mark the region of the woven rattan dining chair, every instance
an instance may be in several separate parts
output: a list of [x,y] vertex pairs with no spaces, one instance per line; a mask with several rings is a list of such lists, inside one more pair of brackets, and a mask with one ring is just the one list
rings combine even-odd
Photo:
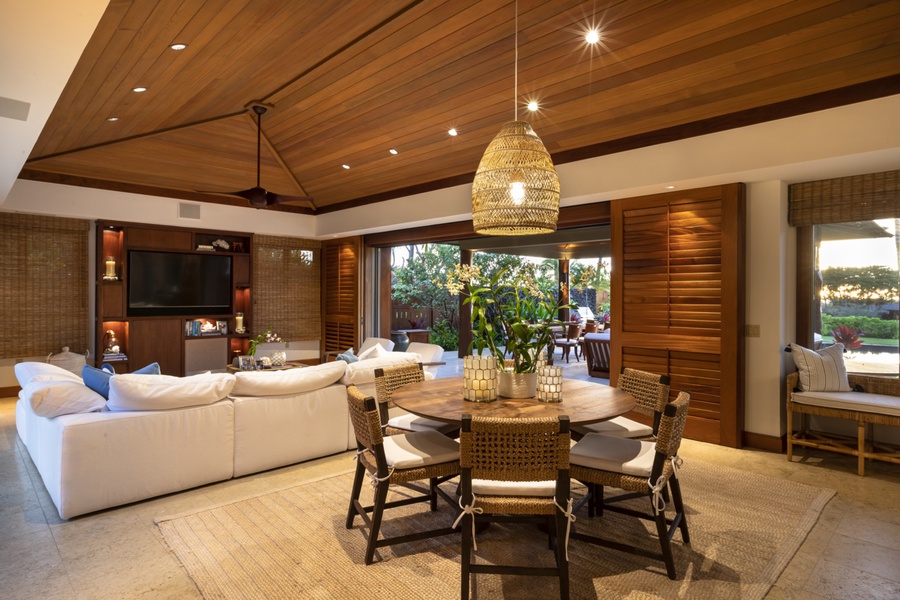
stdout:
[[[588,485],[588,512],[590,517],[607,510],[654,521],[661,548],[661,553],[574,531],[570,538],[663,561],[669,578],[676,579],[676,572],[671,544],[676,529],[680,530],[683,543],[690,544],[688,529],[677,470],[682,460],[676,455],[681,442],[691,397],[687,392],[680,392],[676,400],[666,406],[662,415],[656,443],[590,433],[574,445],[571,451],[571,478]],[[645,513],[621,506],[616,503],[640,497],[649,498],[651,513]],[[665,517],[665,490],[668,485],[675,514],[670,520]],[[604,498],[604,486],[617,488],[630,492],[611,498]]]
[[415,363],[374,369],[375,379],[376,396],[384,435],[393,435],[418,431],[433,430],[450,437],[455,438],[459,428],[456,424],[442,422],[422,417],[409,413],[401,414],[393,417],[389,417],[389,409],[395,407],[392,398],[395,391],[402,386],[412,383],[424,381],[423,364]]
[[[437,486],[459,474],[459,446],[457,442],[434,431],[413,432],[385,437],[382,433],[379,414],[375,399],[364,395],[353,384],[347,387],[348,406],[358,446],[357,463],[346,521],[346,529],[352,529],[356,515],[361,517],[367,530],[367,541],[364,564],[372,564],[376,548],[454,533],[455,529],[451,526],[379,539],[384,510],[419,502],[429,502],[431,511],[436,511],[439,495],[455,509],[457,501]],[[375,490],[373,505],[365,506],[359,501],[363,480],[366,473]],[[415,495],[405,494],[403,499],[387,502],[387,494],[391,484],[398,484],[413,491]],[[428,489],[413,483],[421,480],[429,480]]]
[[630,393],[635,398],[636,404],[634,411],[653,418],[653,426],[647,425],[622,416],[598,423],[573,427],[573,438],[578,439],[589,433],[595,433],[626,438],[651,440],[655,438],[659,425],[661,415],[668,401],[670,390],[668,375],[659,375],[631,368],[624,368],[618,380],[617,388]]
[[[567,416],[551,418],[503,419],[463,414],[460,437],[461,493],[459,504],[463,509],[456,522],[462,521],[461,598],[469,599],[470,575],[482,573],[559,576],[560,598],[569,598],[569,583],[567,550],[569,519],[573,520],[569,473],[569,420]],[[472,563],[472,553],[477,550],[475,535],[475,522],[523,522],[547,523],[556,562],[556,568]]]

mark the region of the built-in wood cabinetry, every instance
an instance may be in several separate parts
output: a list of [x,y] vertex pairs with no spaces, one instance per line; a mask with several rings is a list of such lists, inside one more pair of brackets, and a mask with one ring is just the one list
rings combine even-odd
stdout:
[[[233,357],[247,352],[252,324],[251,289],[252,267],[250,234],[103,221],[96,223],[97,238],[96,279],[96,345],[94,353],[96,365],[110,363],[118,373],[130,372],[153,362],[159,363],[162,373],[181,376],[200,370],[211,370],[217,365],[223,370]],[[174,253],[187,257],[194,254],[224,254],[231,257],[231,307],[227,314],[178,314],[176,309],[169,309],[165,315],[138,316],[129,311],[129,254],[132,250],[155,251]],[[122,358],[112,360],[104,353],[109,331],[116,337]],[[236,332],[236,313],[242,313],[245,333]],[[227,324],[227,334],[208,330],[220,322]],[[197,326],[192,327],[192,322],[199,322],[200,329],[206,323],[206,330],[196,336]],[[214,243],[222,239],[227,246],[227,250]]]

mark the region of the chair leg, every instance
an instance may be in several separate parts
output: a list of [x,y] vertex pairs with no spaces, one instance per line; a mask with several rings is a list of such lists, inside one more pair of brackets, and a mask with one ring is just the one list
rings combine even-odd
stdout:
[[793,412],[789,407],[787,411],[787,459],[790,463],[792,461],[793,447],[792,441],[793,431]]
[[374,555],[378,538],[389,486],[387,481],[379,482],[375,495],[375,499],[372,512],[372,523],[367,544],[365,559],[365,564],[370,565],[374,560]]
[[438,501],[437,486],[437,478],[431,478],[429,483],[430,495],[430,500],[429,502],[431,511],[434,512],[438,510],[437,499]]
[[[667,574],[670,579],[675,580],[677,576],[674,564],[674,559],[668,534],[668,529],[664,511],[660,511],[655,517],[657,532],[660,542],[664,562],[666,566]],[[652,495],[649,501],[653,504]]]
[[676,477],[670,478],[670,485],[672,492],[673,505],[676,511],[676,517],[680,516],[679,529],[681,533],[682,540],[684,544],[690,544],[690,538],[688,530],[688,526],[680,487],[680,483]]
[[569,584],[569,574],[568,561],[566,557],[566,547],[561,545],[560,541],[565,542],[565,537],[566,519],[562,513],[556,511],[555,518],[555,539],[556,561],[559,574],[560,596],[560,600],[569,600],[570,595]]
[[365,468],[361,462],[357,462],[357,465],[352,486],[350,501],[345,526],[348,529],[352,529],[354,520],[357,513],[355,503],[359,499]]
[[462,535],[461,554],[461,596],[462,600],[469,600],[470,576],[470,569],[472,538],[472,520],[474,520],[474,515],[468,514],[463,517],[461,524]]

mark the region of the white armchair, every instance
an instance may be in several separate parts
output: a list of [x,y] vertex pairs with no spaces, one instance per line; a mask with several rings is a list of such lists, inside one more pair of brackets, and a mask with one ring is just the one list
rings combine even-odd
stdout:
[[415,342],[411,342],[405,352],[413,352],[419,354],[426,373],[430,373],[436,377],[438,369],[440,365],[434,363],[441,363],[444,351],[441,346],[434,344]]

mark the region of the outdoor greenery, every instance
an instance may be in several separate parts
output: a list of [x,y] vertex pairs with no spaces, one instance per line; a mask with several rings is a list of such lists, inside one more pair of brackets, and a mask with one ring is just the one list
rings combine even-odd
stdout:
[[863,267],[833,267],[822,270],[822,284],[821,299],[828,305],[847,306],[881,304],[888,302],[896,302],[900,291],[900,281],[898,281],[898,271],[882,265],[871,265]]
[[468,351],[476,350],[479,355],[487,348],[497,359],[502,369],[506,353],[512,355],[513,373],[535,373],[540,350],[549,347],[553,335],[551,326],[561,324],[557,317],[559,310],[569,306],[558,299],[554,290],[541,289],[534,277],[534,270],[526,264],[516,269],[510,268],[502,269],[489,277],[484,276],[478,266],[458,265],[452,270],[442,287],[452,294],[465,294],[464,303],[471,304],[473,339]]
[[827,314],[822,314],[822,334],[828,334],[837,329],[842,325],[855,330],[869,342],[868,338],[879,338],[897,340],[900,335],[900,325],[897,320],[889,320],[859,316],[844,316],[838,317]]
[[[460,252],[457,246],[441,244],[423,244],[406,247],[408,258],[405,264],[392,270],[392,300],[418,308],[429,308],[433,310],[434,324],[431,328],[430,342],[441,346],[446,350],[458,350],[459,310],[459,298],[442,286],[446,283],[451,272],[460,263]],[[527,271],[537,284],[538,288],[545,291],[555,291],[557,285],[556,260],[546,260],[536,265],[519,256],[476,252],[473,257],[473,265],[489,277],[504,270],[515,274]]]

